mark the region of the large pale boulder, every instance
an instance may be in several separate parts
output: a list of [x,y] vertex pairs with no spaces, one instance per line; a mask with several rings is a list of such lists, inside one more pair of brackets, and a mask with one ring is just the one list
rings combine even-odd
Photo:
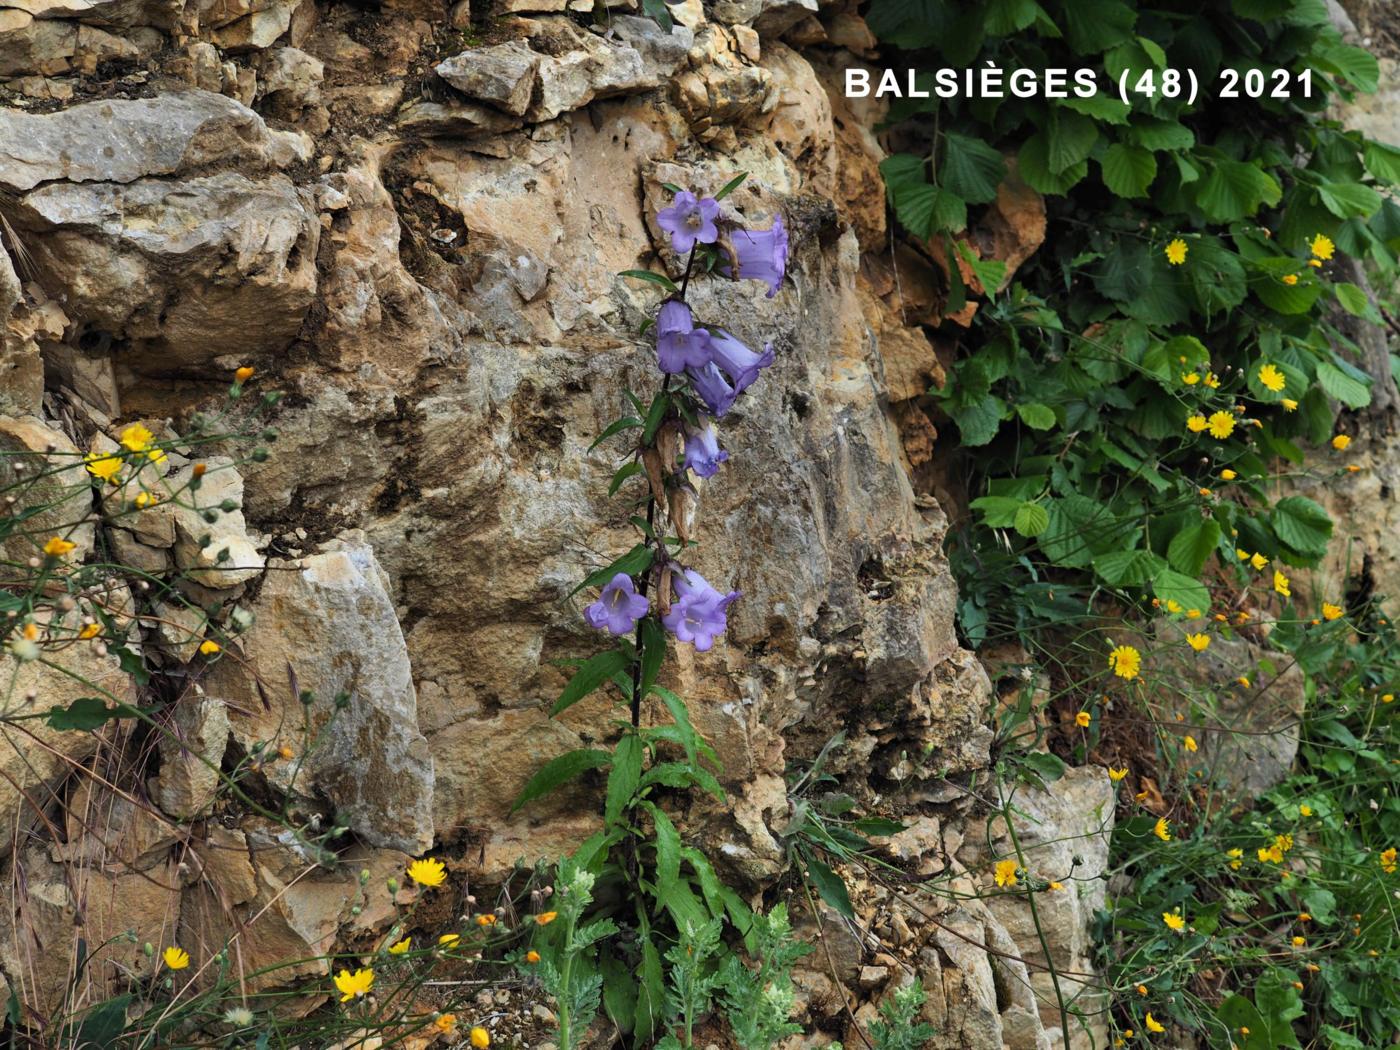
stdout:
[[[433,843],[433,762],[417,722],[417,702],[408,657],[383,570],[363,537],[353,534],[297,561],[270,564],[261,592],[249,606],[255,622],[240,639],[237,652],[226,653],[203,681],[208,695],[227,703],[234,735],[246,750],[256,743],[293,749],[295,760],[267,762],[264,774],[279,787],[307,797],[325,796],[336,808],[336,818],[371,844],[419,853]],[[311,693],[310,702],[303,704],[302,691]]]

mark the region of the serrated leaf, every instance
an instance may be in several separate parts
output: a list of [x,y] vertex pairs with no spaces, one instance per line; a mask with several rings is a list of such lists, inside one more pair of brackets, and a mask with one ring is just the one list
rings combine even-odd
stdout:
[[963,200],[972,203],[988,203],[996,198],[997,190],[1006,173],[1005,162],[1000,152],[980,140],[948,132],[944,137],[943,161],[940,172],[940,180],[943,187]]
[[1371,402],[1371,390],[1366,384],[1352,377],[1328,362],[1320,362],[1316,367],[1316,379],[1327,395],[1345,404],[1350,408],[1357,409],[1367,407]]
[[1052,174],[1061,175],[1087,159],[1098,137],[1098,128],[1094,121],[1082,115],[1070,111],[1055,109],[1052,113],[1049,130],[1047,157],[1048,166]]
[[1168,547],[1167,560],[1172,568],[1188,576],[1198,577],[1205,563],[1216,550],[1221,536],[1220,525],[1212,519],[1189,523],[1173,537]]
[[1171,568],[1163,568],[1152,581],[1153,594],[1164,604],[1175,599],[1186,610],[1197,610],[1203,614],[1210,606],[1209,592],[1205,585],[1196,579]]
[[1026,403],[1016,405],[1017,415],[1025,424],[1033,429],[1042,431],[1052,428],[1057,422],[1054,411],[1046,405],[1035,403]]
[[1092,559],[1095,571],[1109,586],[1143,586],[1166,568],[1166,561],[1149,551],[1131,550],[1103,554]]
[[1006,528],[1012,526],[1017,512],[1024,501],[1015,498],[1000,496],[985,496],[972,501],[970,507],[983,513],[983,523],[992,528]]
[[635,795],[640,781],[644,750],[642,741],[634,729],[623,736],[613,752],[612,765],[607,784],[604,818],[606,825],[614,825],[618,823],[624,810]]
[[1326,552],[1327,544],[1333,534],[1333,522],[1325,510],[1315,502],[1303,496],[1290,496],[1277,501],[1270,514],[1270,523],[1279,540],[1297,552],[1312,557],[1320,556]]
[[1137,198],[1145,196],[1157,173],[1157,164],[1152,152],[1142,148],[1115,143],[1108,148],[1101,162],[1102,177],[1106,187],[1117,196],[1125,198]]
[[1025,502],[1017,509],[1014,519],[1014,527],[1019,534],[1032,538],[1037,536],[1044,532],[1049,523],[1049,514],[1045,507],[1033,502]]
[[1355,217],[1368,218],[1380,208],[1382,199],[1379,193],[1370,187],[1360,183],[1350,182],[1323,182],[1317,186],[1317,193],[1324,207],[1334,215],[1342,219]]
[[1044,195],[1058,195],[1066,193],[1089,173],[1087,159],[1060,172],[1052,171],[1049,160],[1050,141],[1047,132],[1041,131],[1031,136],[1022,146],[1018,153],[1018,174],[1032,188]]
[[604,767],[612,761],[612,753],[595,749],[577,749],[565,753],[549,761],[532,776],[513,803],[509,812],[512,814],[531,801],[544,796],[576,778],[587,770]]
[[122,703],[109,707],[105,700],[95,697],[83,697],[75,700],[67,706],[54,706],[50,708],[45,720],[48,727],[62,731],[92,731],[113,720],[135,717],[140,713],[138,709]]
[[631,661],[628,655],[621,650],[610,650],[587,659],[570,680],[551,710],[551,717],[556,716],[594,691],[607,681],[616,673],[628,667]]
[[1281,197],[1281,187],[1271,175],[1250,163],[1224,160],[1209,164],[1209,174],[1196,188],[1196,202],[1207,217],[1216,222],[1231,222],[1252,216],[1265,204],[1276,205]]

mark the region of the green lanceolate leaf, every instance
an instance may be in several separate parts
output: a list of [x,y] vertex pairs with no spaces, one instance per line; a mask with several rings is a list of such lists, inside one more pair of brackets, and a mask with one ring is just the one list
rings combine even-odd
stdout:
[[617,559],[609,565],[592,573],[571,591],[567,598],[572,598],[586,588],[603,586],[619,573],[635,577],[645,572],[651,565],[654,558],[654,549],[644,544],[637,544],[626,554]]
[[671,402],[670,395],[664,391],[658,393],[650,406],[646,417],[642,441],[643,445],[650,445],[664,419]]
[[624,735],[613,752],[612,765],[608,780],[605,803],[605,823],[612,826],[618,823],[624,811],[635,795],[640,782],[644,750],[641,739],[633,729]]
[[613,475],[610,481],[608,492],[609,497],[614,495],[628,479],[642,473],[644,468],[638,460],[633,460],[619,468]]
[[628,270],[620,272],[620,276],[646,281],[660,286],[672,293],[678,293],[679,289],[671,279],[663,274],[642,270]]
[[547,795],[561,786],[575,779],[587,770],[603,768],[612,762],[612,754],[606,751],[594,749],[577,749],[558,756],[547,763],[532,777],[512,804],[510,812],[512,814],[531,801]]
[[624,417],[616,420],[607,427],[593,442],[587,450],[591,452],[607,439],[625,430],[642,426],[642,421],[634,417]]
[[647,616],[641,622],[641,638],[642,642],[641,659],[642,671],[640,685],[640,696],[645,697],[655,682],[665,656],[667,642],[665,633],[659,621],[654,616]]
[[853,908],[846,885],[839,875],[829,867],[814,857],[806,856],[805,861],[808,876],[821,898],[844,918],[854,921],[855,917]]
[[715,194],[713,199],[717,200],[721,200],[728,196],[742,184],[747,179],[747,172],[738,174],[728,182]]
[[570,680],[551,710],[551,716],[556,716],[591,693],[618,672],[630,666],[631,660],[628,654],[619,649],[598,654],[586,660]]

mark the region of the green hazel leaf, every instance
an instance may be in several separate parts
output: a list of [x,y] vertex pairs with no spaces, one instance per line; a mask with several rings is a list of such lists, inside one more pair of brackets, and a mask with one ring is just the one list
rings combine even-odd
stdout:
[[996,198],[998,188],[1006,173],[1005,162],[1000,152],[980,140],[948,132],[944,137],[943,161],[939,178],[945,189],[968,203],[988,203]]
[[1221,535],[1221,527],[1212,518],[1188,524],[1173,537],[1168,547],[1167,560],[1172,568],[1188,576],[1198,577],[1210,556],[1217,550]]
[[984,24],[987,35],[994,37],[1008,36],[1024,30],[1034,23],[1041,12],[1038,4],[1033,0],[991,0],[984,6]]
[[1105,153],[1101,162],[1102,179],[1107,188],[1117,196],[1125,198],[1145,197],[1157,173],[1157,163],[1152,153],[1146,149],[1114,143]]
[[1114,587],[1129,587],[1145,585],[1166,568],[1166,561],[1149,551],[1138,550],[1104,553],[1092,559],[1095,571],[1104,582]]
[[1163,568],[1152,580],[1153,594],[1164,604],[1175,599],[1186,610],[1199,610],[1202,614],[1210,608],[1210,598],[1208,589],[1199,580],[1170,568]]
[[632,660],[623,650],[610,650],[587,659],[570,680],[551,710],[551,717],[555,717],[596,690],[616,673],[628,667]]
[[1277,1044],[1270,1038],[1268,1024],[1253,1003],[1240,994],[1233,994],[1223,1001],[1217,1009],[1216,1018],[1230,1033],[1230,1041],[1240,1050],[1275,1050]]
[[1316,367],[1316,380],[1327,395],[1345,404],[1352,409],[1366,408],[1371,402],[1371,390],[1366,384],[1354,378],[1328,362],[1319,362]]
[[1137,16],[1131,7],[1117,0],[1073,0],[1062,6],[1063,29],[1070,46],[1076,54],[1083,56],[1093,55],[1131,40]]
[[808,876],[817,890],[820,897],[843,917],[851,921],[855,920],[854,910],[845,884],[841,877],[829,867],[808,855],[805,859]]
[[1353,88],[1365,93],[1375,92],[1379,83],[1380,67],[1376,56],[1363,49],[1339,43],[1323,41],[1314,47],[1312,57],[1314,66],[1324,72],[1345,78]]
[[678,293],[679,289],[671,279],[665,275],[643,270],[626,270],[620,272],[619,276],[641,280],[656,284],[673,293]]
[[1050,142],[1046,132],[1041,131],[1027,139],[1018,152],[1018,174],[1032,188],[1045,195],[1063,195],[1088,175],[1087,159],[1058,173],[1052,171],[1049,160]]
[[1157,117],[1135,117],[1127,136],[1136,144],[1146,149],[1179,151],[1192,148],[1197,142],[1193,131],[1176,121]]
[[744,172],[736,176],[728,182],[713,196],[716,201],[724,199],[740,186],[746,180],[748,172]]
[[1309,557],[1325,555],[1327,544],[1333,534],[1333,522],[1325,510],[1315,502],[1303,496],[1289,496],[1278,501],[1271,510],[1269,520],[1275,534],[1281,542],[1299,553]]
[[1094,121],[1080,114],[1054,108],[1051,112],[1047,152],[1047,160],[1051,173],[1060,175],[1080,164],[1087,159],[1098,137],[1098,128]]
[[1015,498],[1000,496],[985,496],[972,501],[970,507],[983,513],[983,524],[991,528],[1003,528],[1012,527],[1017,513],[1023,501]]
[[512,804],[509,814],[513,814],[529,802],[544,796],[576,778],[585,771],[606,766],[612,762],[612,753],[595,749],[577,749],[564,753],[549,761],[534,774]]
[[957,244],[957,250],[965,262],[972,270],[983,287],[984,294],[989,297],[999,290],[1006,273],[1006,263],[1000,260],[980,258],[968,242],[959,240]]
[[978,447],[990,443],[995,436],[1006,413],[1006,405],[1001,399],[989,394],[964,407],[949,410],[958,426],[963,447]]
[[635,796],[640,781],[644,754],[643,742],[636,731],[632,730],[626,733],[618,743],[613,753],[611,770],[609,775],[605,799],[604,825],[618,825],[624,811]]
[[1045,507],[1033,502],[1025,502],[1019,507],[1015,515],[1014,522],[1015,530],[1020,534],[1029,538],[1034,538],[1044,532],[1049,523],[1049,514]]
[[1322,182],[1317,188],[1319,198],[1328,211],[1339,218],[1344,219],[1355,217],[1368,218],[1380,208],[1382,201],[1381,195],[1375,190],[1363,184],[1354,182]]
[[1281,199],[1281,186],[1271,175],[1252,164],[1237,161],[1220,160],[1207,163],[1208,174],[1196,188],[1196,204],[1211,221],[1226,223],[1253,216],[1265,203],[1272,206]]
[[1053,409],[1043,404],[1035,403],[1017,404],[1016,409],[1017,414],[1024,423],[1033,429],[1042,431],[1050,429],[1056,424],[1057,420]]
[[1367,139],[1364,148],[1364,164],[1368,172],[1378,180],[1389,183],[1400,183],[1400,148]]
[[[1128,125],[1131,108],[1116,97],[1103,93],[1098,93],[1087,98],[1082,98],[1076,95],[1057,101],[1060,106],[1107,124],[1118,125]],[[1190,142],[1194,142],[1193,135]]]
[[1251,289],[1259,300],[1277,313],[1289,316],[1304,314],[1310,311],[1322,294],[1323,288],[1320,282],[1310,273],[1298,275],[1298,283],[1290,285],[1284,283],[1281,275],[1264,268],[1260,274],[1261,267],[1255,264],[1256,273],[1250,283]]

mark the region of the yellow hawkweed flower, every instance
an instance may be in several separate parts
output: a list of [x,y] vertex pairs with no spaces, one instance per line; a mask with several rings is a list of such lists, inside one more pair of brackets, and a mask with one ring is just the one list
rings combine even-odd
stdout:
[[412,945],[412,941],[411,937],[407,937],[393,944],[388,947],[388,952],[393,955],[401,955],[406,953],[411,950]]
[[539,926],[547,925],[555,920],[558,914],[556,911],[546,911],[535,916],[535,921]]
[[1194,737],[1188,734],[1184,738],[1184,743],[1185,749],[1189,752],[1194,753],[1198,751],[1198,744]]
[[487,927],[496,924],[496,915],[487,913],[478,915],[475,920],[476,924],[480,927]]
[[1092,719],[1091,713],[1084,711],[1076,713],[1075,719],[1076,725],[1082,728],[1086,728],[1090,726]]
[[1349,447],[1351,439],[1348,435],[1342,434],[1338,434],[1332,438],[1331,445],[1335,450],[1342,451]]
[[1291,938],[1291,942],[1294,947],[1304,947],[1306,944],[1306,938],[1300,935],[1296,935]]
[[1181,375],[1181,378],[1184,384],[1190,386],[1198,384],[1201,378],[1198,372],[1192,372]]
[[1276,366],[1270,363],[1262,366],[1258,374],[1259,382],[1267,389],[1275,393],[1283,391],[1286,385],[1286,377]]
[[177,946],[172,945],[164,949],[161,957],[168,968],[176,971],[186,969],[190,964],[190,957],[188,953]]
[[538,963],[541,958],[540,954],[536,951],[532,949],[526,953],[525,960],[527,963],[533,965]]
[[76,544],[54,535],[44,544],[43,552],[50,557],[61,558],[65,556],[76,548]]
[[114,485],[119,484],[120,480],[118,476],[122,465],[122,460],[116,455],[91,452],[85,458],[85,465],[88,473],[99,480],[106,481]]
[[1214,372],[1207,372],[1204,381],[1205,385],[1212,389],[1218,389],[1220,385],[1220,379]]
[[1297,284],[1299,279],[1296,274],[1286,274],[1281,279],[1284,284],[1289,286],[1293,286]]
[[1301,817],[1311,817],[1314,812],[1310,806],[1306,804],[1301,804],[1299,807],[1299,812]]
[[1179,613],[1183,610],[1181,604],[1174,599],[1168,599],[1166,605],[1169,612],[1174,614]]
[[438,939],[438,945],[444,949],[450,949],[458,945],[460,941],[460,935],[456,933],[448,933],[441,935]]
[[1209,423],[1204,415],[1196,414],[1189,417],[1186,423],[1188,430],[1194,433],[1199,433],[1204,431],[1209,428]]
[[1298,401],[1288,398],[1284,398],[1281,402],[1282,406],[1286,411],[1291,412],[1295,411],[1298,407]]
[[1262,571],[1269,563],[1269,559],[1260,553],[1256,552],[1250,557],[1250,563],[1255,570]]
[[1381,696],[1382,703],[1388,704],[1394,701],[1394,694],[1386,693]]
[[1129,681],[1138,676],[1141,665],[1141,655],[1136,648],[1126,645],[1121,645],[1114,648],[1109,655],[1109,666],[1115,675]]
[[1129,771],[1126,767],[1118,768],[1109,767],[1108,774],[1112,782],[1117,783],[1121,781],[1127,776]]
[[1332,240],[1320,233],[1314,237],[1309,246],[1312,254],[1319,260],[1329,260],[1333,257],[1335,246]]
[[1170,841],[1172,837],[1169,830],[1169,821],[1165,818],[1159,818],[1155,823],[1153,831],[1154,835],[1163,841]]
[[1229,481],[1233,480],[1238,476],[1236,471],[1228,468],[1221,470],[1220,475],[1222,480]]
[[1162,913],[1162,922],[1170,929],[1175,932],[1180,932],[1184,931],[1186,924],[1184,917],[1178,913]]
[[1148,988],[1143,984],[1138,984],[1135,990],[1139,995],[1144,997],[1148,995]]
[[470,1041],[474,1050],[487,1050],[491,1044],[491,1038],[489,1033],[484,1027],[476,1026],[470,1030]]
[[1165,1027],[1155,1020],[1149,1011],[1145,1017],[1145,1026],[1149,1032],[1156,1034],[1160,1034],[1166,1031]]
[[86,625],[79,631],[78,637],[83,640],[87,640],[95,637],[101,632],[101,625],[95,622]]
[[206,656],[214,655],[221,651],[221,646],[215,641],[211,639],[205,639],[199,647],[199,653]]
[[146,458],[153,463],[163,462],[166,458],[164,451],[151,446],[155,436],[145,427],[138,423],[127,427],[120,435],[120,443],[133,453],[144,453]]
[[1358,465],[1352,464],[1348,464],[1345,469],[1349,473],[1355,473],[1359,472],[1362,468]]
[[994,881],[998,887],[1011,887],[1016,885],[1018,881],[1017,872],[1017,861],[1010,859],[995,862],[994,871]]
[[1192,649],[1198,652],[1204,651],[1209,646],[1211,641],[1210,637],[1202,633],[1186,634],[1186,640]]
[[1229,865],[1232,870],[1238,870],[1242,865],[1243,850],[1236,848],[1228,850],[1226,855],[1229,859]]
[[1330,621],[1338,619],[1343,615],[1344,611],[1342,607],[1334,604],[1324,602],[1322,606],[1323,619]]
[[1185,261],[1188,253],[1188,247],[1185,241],[1180,238],[1175,238],[1166,245],[1164,250],[1169,265],[1176,266],[1182,265]]
[[445,865],[438,859],[430,857],[424,859],[416,860],[411,863],[407,870],[408,877],[418,885],[430,888],[434,888],[441,885],[446,879]]
[[451,1013],[445,1013],[440,1015],[434,1020],[434,1024],[443,1035],[451,1036],[455,1030],[457,1025],[457,1019],[455,1015]]
[[1279,594],[1284,597],[1291,597],[1290,580],[1282,571],[1275,570],[1273,580],[1273,589]]
[[1310,913],[1303,912],[1298,914],[1298,921],[1303,922],[1307,922],[1312,921],[1312,917]]
[[247,382],[253,375],[255,371],[253,367],[247,366],[239,367],[235,372],[235,381],[240,384]]
[[1397,849],[1393,846],[1380,853],[1379,862],[1383,871],[1387,874],[1392,874],[1396,872],[1397,868]]
[[343,968],[333,979],[336,989],[342,994],[341,1003],[347,1002],[352,999],[361,998],[369,992],[373,984],[374,974],[372,969],[358,969],[353,973]]
[[1202,487],[1197,490],[1200,496],[1206,497],[1210,497],[1212,494],[1212,490],[1206,487]]
[[1236,551],[1237,558],[1242,561],[1250,559],[1250,554],[1242,548],[1237,548]]

